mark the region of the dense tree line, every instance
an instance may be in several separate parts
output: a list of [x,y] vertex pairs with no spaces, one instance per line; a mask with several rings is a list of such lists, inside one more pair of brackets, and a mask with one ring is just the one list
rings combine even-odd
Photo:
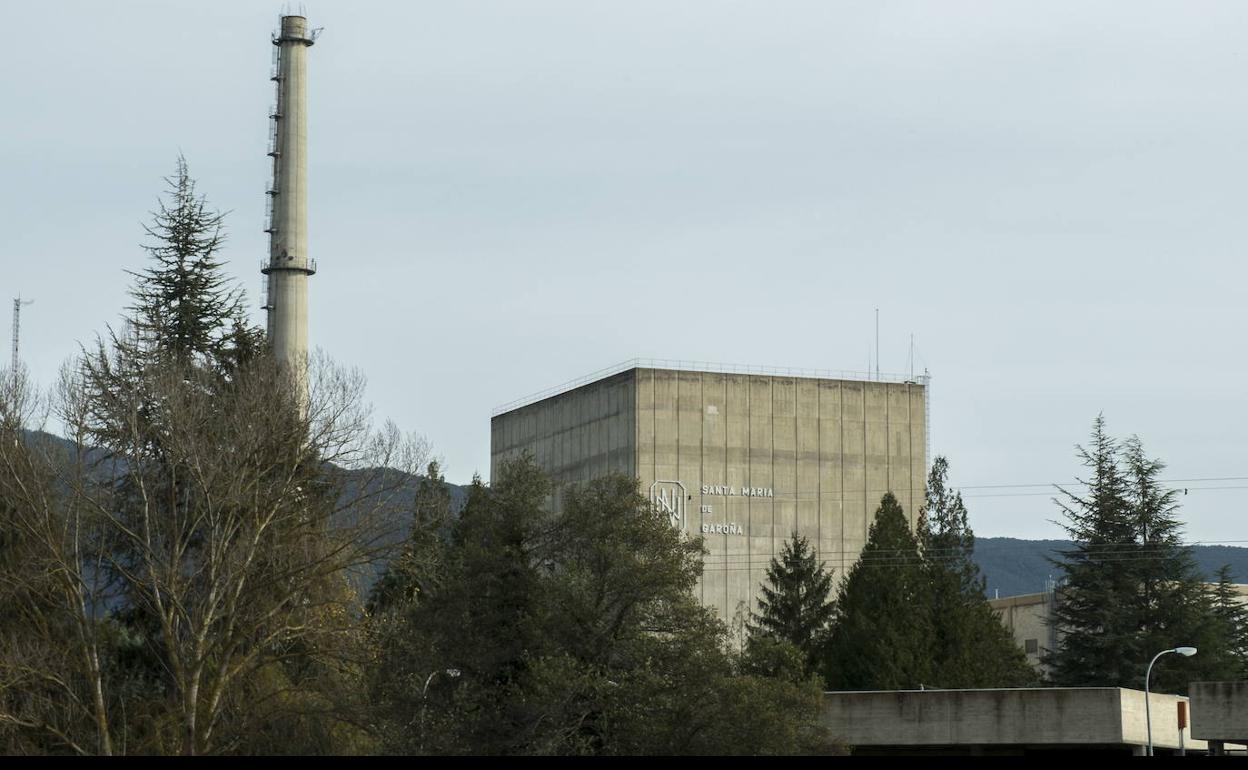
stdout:
[[490,486],[474,482],[464,506],[444,536],[419,531],[445,519],[438,515],[416,525],[412,544],[434,542],[437,557],[423,560],[421,575],[391,572],[374,593],[381,655],[372,699],[380,705],[385,749],[405,753],[564,754],[709,754],[813,752],[826,749],[817,719],[822,689],[796,666],[780,673],[756,656],[730,654],[726,626],[695,600],[692,590],[702,571],[702,543],[684,537],[638,493],[635,479],[614,475],[563,490],[559,512],[550,512],[551,481],[525,456],[503,466]]
[[781,638],[801,650],[806,671],[820,674],[827,687],[838,690],[1000,687],[1032,685],[1038,680],[1017,645],[986,602],[983,580],[972,558],[974,538],[960,494],[947,488],[948,461],[939,456],[934,462],[927,484],[926,503],[917,532],[913,531],[893,494],[882,497],[861,556],[840,583],[839,591],[833,600],[831,576],[804,538],[795,535],[769,569],[759,609],[750,628],[751,645]]

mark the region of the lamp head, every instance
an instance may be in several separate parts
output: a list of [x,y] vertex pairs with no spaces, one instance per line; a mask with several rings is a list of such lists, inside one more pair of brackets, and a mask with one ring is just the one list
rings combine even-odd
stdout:
[[1183,656],[1188,657],[1193,656],[1197,654],[1197,648],[1193,647],[1176,647],[1173,651]]

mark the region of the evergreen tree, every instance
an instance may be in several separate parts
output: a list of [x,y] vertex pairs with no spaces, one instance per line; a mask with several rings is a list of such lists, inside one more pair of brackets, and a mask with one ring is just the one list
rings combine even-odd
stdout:
[[1235,587],[1229,565],[1224,565],[1216,573],[1217,581],[1212,591],[1211,601],[1215,624],[1215,645],[1206,650],[1202,648],[1200,654],[1220,655],[1219,667],[1222,672],[1211,678],[1233,680],[1248,679],[1248,609]]
[[[151,460],[160,461],[159,446],[131,447],[135,434],[144,433],[159,436],[159,404],[152,391],[159,378],[181,380],[218,393],[245,364],[256,360],[265,348],[264,333],[247,321],[243,293],[225,276],[219,253],[224,243],[224,214],[210,209],[204,196],[198,195],[184,158],[179,156],[174,174],[166,178],[167,190],[145,231],[151,241],[143,246],[153,263],[141,271],[128,271],[135,281],[129,291],[131,300],[123,332],[111,332],[108,342],[101,340],[82,360],[86,388],[90,394],[87,424],[96,444],[119,451],[145,450]],[[140,405],[135,415],[122,413],[137,401]],[[137,423],[122,430],[129,420]]]
[[882,499],[860,559],[850,570],[842,585],[836,606],[836,619],[824,664],[824,677],[829,687],[839,690],[916,688],[929,681],[933,672],[929,641],[932,631],[932,619],[927,607],[927,579],[920,555],[918,541],[910,529],[900,505],[892,493],[886,493]]
[[761,636],[789,642],[803,655],[806,673],[814,672],[825,646],[835,611],[835,604],[830,597],[832,586],[832,575],[822,562],[817,561],[815,552],[805,537],[795,532],[785,544],[779,557],[772,559],[767,571],[767,580],[763,583],[759,600],[759,612],[752,615],[752,621],[747,627],[752,644]]
[[197,194],[184,157],[179,156],[174,175],[167,178],[167,200],[160,200],[151,225],[143,227],[152,241],[144,246],[154,264],[141,271],[129,272],[136,282],[131,290],[133,304],[129,307],[134,340],[119,340],[135,356],[149,360],[153,357],[170,358],[183,365],[195,363],[217,366],[255,344],[256,333],[244,321],[243,293],[225,277],[219,253],[224,241],[224,214],[210,209],[204,197]]
[[920,522],[919,533],[924,565],[928,578],[928,608],[932,621],[931,652],[933,670],[928,684],[941,688],[1004,687],[1035,684],[1037,677],[1022,651],[986,601],[983,578],[973,558],[974,536],[968,522],[968,515],[960,493],[948,487],[948,463],[944,457],[935,457],[928,479],[925,510]]
[[401,617],[386,635],[376,691],[394,726],[386,741],[392,749],[406,753],[516,752],[518,737],[526,726],[518,712],[523,706],[525,691],[523,683],[534,658],[543,658],[545,651],[540,629],[538,552],[550,518],[543,505],[552,487],[543,474],[509,466],[491,488],[474,479],[446,550],[447,575],[437,590],[401,608]]
[[1130,560],[1135,554],[1135,536],[1129,497],[1129,483],[1120,467],[1118,443],[1106,432],[1103,416],[1096,417],[1089,448],[1077,447],[1077,454],[1091,475],[1079,481],[1087,488],[1081,495],[1058,487],[1063,498],[1057,501],[1067,520],[1063,526],[1074,545],[1053,561],[1065,573],[1061,596],[1054,609],[1053,620],[1058,632],[1058,647],[1049,657],[1052,679],[1057,685],[1135,686],[1138,658],[1142,653],[1136,638],[1135,617],[1130,604],[1123,606],[1124,599],[1133,599],[1136,593]]
[[1148,458],[1138,437],[1131,437],[1122,443],[1122,462],[1129,487],[1128,500],[1133,521],[1135,556],[1129,563],[1136,589],[1130,606],[1134,612],[1139,654],[1144,658],[1139,674],[1141,683],[1147,661],[1159,651],[1181,645],[1195,646],[1206,654],[1195,659],[1166,659],[1166,665],[1154,668],[1154,686],[1158,691],[1185,692],[1188,682],[1197,672],[1214,673],[1219,667],[1214,611],[1202,577],[1189,547],[1181,542],[1181,524],[1177,517],[1177,490],[1163,488],[1159,479],[1166,466],[1160,459]]
[[[1062,489],[1058,503],[1067,518],[1066,529],[1074,545],[1053,562],[1066,573],[1053,615],[1058,634],[1058,649],[1049,656],[1052,680],[1059,685],[1141,687],[1148,662],[1158,651],[1183,644],[1205,648],[1211,628],[1212,612],[1188,549],[1180,543],[1174,491],[1164,491],[1157,480],[1165,464],[1146,457],[1138,438],[1121,445],[1106,433],[1103,417],[1097,416],[1088,448],[1078,447],[1078,454],[1091,476],[1081,482],[1088,490],[1081,495]],[[1213,657],[1173,662],[1155,672],[1156,690],[1181,692],[1194,671]]]
[[414,602],[431,589],[441,571],[442,541],[449,536],[452,513],[452,501],[450,491],[437,461],[430,461],[423,476],[418,483],[413,502],[411,530],[408,539],[371,591],[367,607],[371,613]]
[[738,660],[726,651],[727,628],[691,595],[701,570],[701,541],[684,538],[637,490],[636,479],[613,475],[564,490],[560,512],[549,511],[551,481],[526,457],[504,464],[490,487],[475,482],[445,548],[446,575],[421,601],[410,604],[384,638],[374,691],[389,750],[403,752],[502,754],[631,754],[790,753],[822,748],[817,720],[821,694],[814,682],[794,677],[764,678],[752,673],[767,662]]

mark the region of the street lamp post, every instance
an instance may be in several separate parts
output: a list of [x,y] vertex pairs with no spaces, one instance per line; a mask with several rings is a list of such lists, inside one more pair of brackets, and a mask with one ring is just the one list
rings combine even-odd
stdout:
[[461,675],[461,671],[456,668],[448,668],[444,670],[436,669],[429,674],[422,688],[419,730],[419,750],[423,753],[425,716],[427,701],[427,692],[432,681],[438,674],[443,673],[452,679],[457,678]]
[[1146,671],[1145,684],[1145,694],[1147,737],[1148,745],[1147,756],[1154,756],[1151,726],[1151,711],[1149,683],[1153,666],[1159,658],[1168,653],[1177,653],[1185,657],[1191,657],[1197,653],[1197,649],[1193,647],[1176,647],[1159,652],[1152,658]]

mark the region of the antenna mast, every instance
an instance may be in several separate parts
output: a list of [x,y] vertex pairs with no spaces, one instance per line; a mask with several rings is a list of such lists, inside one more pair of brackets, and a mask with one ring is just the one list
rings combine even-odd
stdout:
[[20,295],[13,300],[12,343],[11,371],[16,372],[19,366],[20,313],[22,305],[29,305],[33,303],[33,300],[22,301]]
[[880,357],[879,334],[879,310],[878,306],[875,310],[875,370],[876,380],[880,381]]

